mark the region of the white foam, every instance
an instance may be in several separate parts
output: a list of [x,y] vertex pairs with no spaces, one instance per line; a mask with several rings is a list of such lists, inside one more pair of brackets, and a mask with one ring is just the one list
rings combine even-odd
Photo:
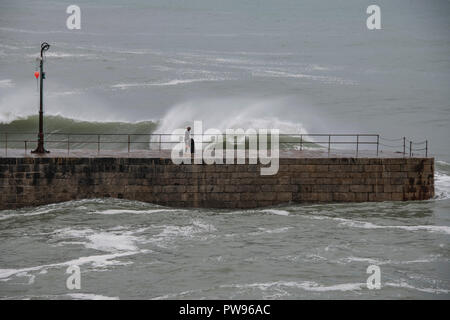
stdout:
[[77,300],[119,300],[119,298],[117,297],[111,297],[102,295],[85,293],[74,293],[70,294],[67,294],[67,296]]
[[315,64],[309,65],[307,69],[309,69],[317,71],[329,71],[330,69],[330,68],[322,66]]
[[[46,52],[45,55],[46,57],[57,58],[70,58],[74,57],[79,58],[77,57],[83,58],[90,57],[94,57],[96,56],[92,54],[76,53],[56,52]],[[27,57],[31,58],[35,58],[39,55],[35,54],[28,54]]]
[[3,79],[5,80],[0,80],[0,88],[10,88],[15,86],[14,82],[10,79]]
[[224,80],[226,79],[216,78],[203,78],[201,79],[187,79],[181,80],[177,79],[162,83],[157,83],[154,85],[163,86],[171,86],[175,85],[191,83],[198,82],[215,81],[219,81]]
[[[254,56],[291,56],[295,54],[296,53],[290,52],[269,52],[249,51],[224,51],[208,50],[206,51],[202,50],[201,53],[213,54],[218,55],[216,54],[234,55],[238,55],[249,56],[247,55]],[[181,55],[192,55],[192,53],[181,53]]]
[[276,215],[287,216],[289,215],[289,212],[285,210],[271,209],[263,209],[265,210],[261,210],[261,212],[268,213]]
[[205,223],[201,220],[193,220],[193,225],[199,228],[204,231],[210,232],[214,232],[218,230],[211,224]]
[[[284,289],[293,288],[314,292],[328,292],[339,291],[343,292],[348,291],[357,291],[367,288],[367,283],[345,283],[325,286],[312,281],[304,281],[300,282],[290,281],[275,281],[273,282],[250,283],[244,284],[227,284],[221,285],[211,288],[193,290],[189,290],[177,293],[168,294],[152,298],[153,300],[172,299],[181,297],[192,294],[200,293],[206,291],[210,291],[214,289],[219,289],[228,288],[241,290],[256,289],[266,292],[265,298],[274,298],[289,295]],[[266,293],[269,291],[275,291],[275,293]]]
[[302,289],[308,291],[323,292],[334,291],[351,291],[360,290],[367,287],[367,283],[348,283],[332,285],[328,286],[324,286],[312,281],[297,282],[293,281],[275,281],[277,282],[257,283],[245,284],[241,284],[225,285],[220,287],[229,287],[241,289],[253,288],[257,288],[264,291],[275,288],[280,287],[297,288]]
[[137,210],[117,209],[108,209],[110,210],[95,211],[94,214],[112,215],[121,214],[149,214],[162,212],[179,211],[181,210],[161,209],[141,210]]
[[315,81],[320,81],[324,83],[337,83],[343,85],[357,85],[357,81],[347,80],[342,78],[326,76],[308,75],[309,74],[295,73],[277,70],[259,70],[253,72],[253,76],[273,77],[307,79]]
[[21,272],[16,275],[19,277],[28,277],[29,279],[28,278],[28,283],[26,284],[30,285],[34,283],[35,281],[35,275],[31,275],[26,272]]
[[46,95],[49,97],[67,96],[71,95],[80,94],[84,91],[81,90],[71,90],[67,91],[55,92],[50,92]]
[[259,235],[269,233],[267,234],[279,233],[283,233],[293,228],[294,227],[281,227],[279,228],[271,229],[261,228],[257,228],[261,231],[253,232],[249,233],[249,235],[256,236],[254,235]]
[[91,248],[97,250],[109,252],[120,251],[133,251],[139,249],[134,243],[137,238],[132,236],[117,235],[104,232],[88,236],[87,239],[91,241],[91,243],[86,245],[87,248]]
[[[4,27],[0,27],[0,30],[7,32],[17,32],[21,33],[38,34],[44,34],[46,35],[51,34],[66,33],[70,33],[70,31],[69,30],[65,31],[59,30],[36,30],[24,29],[14,28]],[[92,34],[90,33],[84,33],[87,34]]]
[[0,44],[0,47],[3,48],[12,50],[16,50],[20,48],[16,46],[14,46],[4,44]]
[[174,226],[170,225],[166,226],[163,226],[164,228],[162,232],[156,236],[161,238],[172,237],[190,237],[198,233],[207,231],[208,232],[212,231],[216,231],[216,228],[212,225],[203,223],[199,221],[193,221],[193,225],[183,226]]
[[419,291],[427,293],[436,294],[446,294],[450,293],[450,290],[437,288],[421,288],[415,287],[405,282],[400,282],[396,283],[390,282],[388,282],[384,284],[386,286],[407,289]]
[[[318,262],[319,261],[325,261],[329,260],[327,258],[317,254],[309,254],[307,255],[306,256],[307,260]],[[295,257],[294,260],[296,259]]]
[[108,252],[137,251],[138,249],[136,242],[144,240],[131,234],[130,232],[118,231],[107,232],[103,231],[95,231],[91,229],[73,229],[68,228],[55,231],[56,236],[60,238],[80,238],[88,240],[87,242],[76,242],[83,244],[87,248]]
[[397,229],[409,231],[426,231],[435,233],[439,233],[450,234],[450,226],[422,225],[409,226],[401,225],[378,225],[368,222],[339,218],[324,216],[310,216],[309,218],[313,219],[322,220],[328,219],[337,221],[341,222],[338,224],[342,226],[347,226],[351,227],[369,229]]
[[118,253],[101,255],[94,255],[90,256],[82,257],[64,262],[43,265],[31,267],[15,269],[0,269],[0,280],[7,281],[12,276],[22,274],[20,275],[25,275],[30,272],[40,271],[54,268],[58,268],[71,266],[76,265],[78,266],[91,263],[95,267],[103,267],[116,264],[118,262],[113,260],[113,259],[121,257],[129,256],[138,254],[148,252],[148,250],[141,250],[139,251],[135,251]]
[[367,258],[363,258],[350,256],[339,260],[341,261],[350,262],[362,262],[367,263],[380,265],[383,264],[385,264],[380,261],[375,259]]
[[111,88],[124,90],[130,88],[140,87],[159,86],[173,86],[192,83],[199,82],[218,81],[222,81],[227,79],[221,78],[200,78],[198,79],[176,79],[165,82],[142,83],[122,83],[116,84],[111,86]]
[[26,213],[11,213],[1,214],[0,216],[0,220],[4,220],[12,218],[19,218],[33,216],[40,215],[55,211],[55,209],[42,209],[44,210],[39,209],[37,210],[32,212]]
[[0,298],[0,300],[30,300],[34,299],[57,300],[65,299],[66,297],[77,300],[119,300],[119,297],[111,297],[97,294],[85,293],[69,293],[71,294],[55,295],[35,295],[15,296],[11,296],[3,298]]
[[[218,230],[211,224],[206,223],[201,220],[193,220],[191,225],[184,226],[164,225],[156,226],[156,228],[164,228],[160,233],[145,241],[147,243],[152,243],[158,246],[167,247],[177,240],[181,238],[192,238],[201,236],[203,234],[208,234],[213,233]],[[204,240],[212,235],[205,235]]]
[[381,265],[392,264],[390,265],[407,264],[428,263],[436,261],[442,255],[432,255],[421,259],[400,261],[394,260],[380,260],[369,258],[356,257],[352,256],[347,257],[339,259],[337,263],[348,263],[357,262],[368,263],[377,265]]
[[435,173],[435,190],[436,198],[440,200],[446,199],[450,199],[450,176],[444,173],[437,171]]
[[171,299],[210,290],[213,289],[229,288],[242,290],[253,289],[258,289],[265,292],[270,291],[275,291],[275,294],[266,295],[266,298],[273,298],[287,295],[288,293],[282,289],[293,288],[301,289],[306,291],[319,292],[346,291],[357,291],[366,288],[367,284],[365,283],[348,283],[325,286],[319,284],[311,281],[298,282],[292,281],[278,281],[274,282],[259,283],[239,284],[231,284],[219,285],[218,287],[205,289],[182,291],[184,292],[168,294],[152,298],[154,300]]
[[190,294],[197,293],[203,291],[202,289],[198,290],[189,290],[178,293],[176,293],[168,294],[151,298],[151,300],[158,300],[173,299],[177,297],[184,296]]
[[399,229],[409,231],[426,231],[436,233],[441,233],[450,234],[450,226],[437,226],[427,225],[407,226],[403,226],[399,225],[395,226],[388,226],[376,225],[372,223],[367,222],[355,221],[348,221],[346,222],[342,222],[341,225],[346,225],[352,227],[362,228],[367,229]]

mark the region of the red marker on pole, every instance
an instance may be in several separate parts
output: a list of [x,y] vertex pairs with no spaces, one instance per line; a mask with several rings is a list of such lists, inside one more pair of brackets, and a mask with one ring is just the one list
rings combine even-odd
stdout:
[[40,74],[37,70],[34,74],[35,77],[37,81],[37,90],[39,90],[38,85],[38,79]]

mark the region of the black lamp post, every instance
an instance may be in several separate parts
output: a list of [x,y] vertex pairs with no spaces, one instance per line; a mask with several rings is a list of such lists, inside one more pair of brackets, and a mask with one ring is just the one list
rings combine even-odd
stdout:
[[50,152],[46,150],[45,151],[44,144],[43,121],[43,79],[45,79],[45,74],[43,70],[43,53],[48,50],[50,46],[48,43],[45,42],[41,44],[40,63],[40,99],[39,122],[39,128],[38,141],[38,145],[36,149],[31,152],[34,153],[41,154],[48,153]]

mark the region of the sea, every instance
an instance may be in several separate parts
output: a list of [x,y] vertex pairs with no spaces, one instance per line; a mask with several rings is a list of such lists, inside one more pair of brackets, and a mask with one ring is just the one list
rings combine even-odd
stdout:
[[[338,134],[380,134],[381,152],[403,152],[403,136],[414,143],[413,156],[424,156],[423,141],[428,141],[428,155],[435,158],[435,198],[427,201],[341,204],[292,204],[247,210],[173,208],[133,201],[114,199],[89,199],[0,212],[0,299],[450,299],[450,291],[450,55],[450,2],[443,0],[376,0],[302,0],[254,1],[232,0],[97,0],[1,0],[0,5],[0,141],[8,134],[37,133],[38,124],[39,92],[35,75],[41,42],[51,44],[44,57],[44,96],[45,130],[50,133],[112,133],[135,134],[168,133],[201,120],[204,128],[278,129],[285,134],[333,133]],[[67,29],[67,6],[75,4],[81,9],[81,29]],[[374,4],[380,7],[381,30],[367,29],[368,6]],[[70,286],[72,266],[79,266],[80,288]],[[379,272],[379,289],[368,285],[374,267]],[[0,157],[6,156],[4,142],[0,142]]]

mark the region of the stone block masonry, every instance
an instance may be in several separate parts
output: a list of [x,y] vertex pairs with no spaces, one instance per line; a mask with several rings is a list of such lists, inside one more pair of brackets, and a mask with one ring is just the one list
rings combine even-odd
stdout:
[[426,200],[434,197],[434,158],[281,158],[278,174],[271,176],[260,176],[260,164],[222,165],[174,165],[170,159],[152,158],[57,158],[33,158],[0,158],[0,210],[34,206],[80,199],[113,197],[123,199],[135,200],[176,207],[246,208],[260,207],[292,202],[307,203]]

